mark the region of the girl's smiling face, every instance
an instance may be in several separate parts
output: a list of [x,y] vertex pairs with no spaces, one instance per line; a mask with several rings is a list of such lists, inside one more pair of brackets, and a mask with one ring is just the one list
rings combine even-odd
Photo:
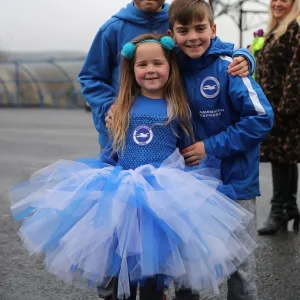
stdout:
[[164,98],[164,92],[165,86],[168,81],[169,77],[170,67],[161,45],[159,43],[151,42],[145,42],[138,45],[136,49],[134,65],[134,71],[136,80],[138,84],[141,88],[141,93],[145,96],[151,98]]

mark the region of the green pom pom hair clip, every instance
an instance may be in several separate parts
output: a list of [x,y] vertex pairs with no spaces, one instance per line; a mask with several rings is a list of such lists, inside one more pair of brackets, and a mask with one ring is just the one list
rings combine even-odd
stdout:
[[133,59],[135,55],[136,48],[139,44],[148,42],[152,42],[160,44],[166,50],[171,51],[175,46],[175,44],[172,38],[168,36],[164,36],[159,40],[151,39],[147,39],[140,42],[135,45],[136,44],[131,43],[127,43],[124,45],[121,53],[122,55],[123,56],[128,59]]

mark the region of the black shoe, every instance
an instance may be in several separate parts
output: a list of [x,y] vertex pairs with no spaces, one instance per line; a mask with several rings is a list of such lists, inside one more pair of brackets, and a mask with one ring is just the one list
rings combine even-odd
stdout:
[[297,233],[299,233],[300,223],[300,214],[297,206],[294,207],[290,206],[281,211],[279,215],[279,211],[276,213],[276,208],[272,207],[272,209],[270,215],[262,228],[258,229],[258,233],[261,235],[273,235],[277,233],[278,231],[287,232],[288,230],[288,223],[293,220],[293,231]]
[[97,290],[99,298],[103,298],[105,300],[112,300],[113,288],[113,278],[107,278],[102,286],[97,286]]
[[200,297],[199,293],[195,293],[190,289],[183,288],[176,291],[175,292],[176,297],[172,299],[175,300],[199,300],[200,298]]
[[287,192],[283,207],[287,216],[288,221],[290,221],[294,220],[293,228],[295,232],[299,232],[299,223],[300,215],[297,203],[298,181],[298,168],[297,164],[293,164],[289,166],[289,184],[287,188]]
[[298,215],[292,218],[289,218],[289,221],[292,221],[293,219],[293,229],[295,233],[299,233],[300,222],[300,218],[299,213]]
[[110,300],[114,299],[112,297],[112,289],[105,289],[97,287],[97,290],[99,298],[106,300]]
[[271,211],[268,218],[264,224],[263,228],[258,229],[258,234],[263,235],[271,235],[276,234],[283,226],[283,230],[287,230],[285,228],[287,225],[283,204],[284,204],[284,199],[287,191],[286,190],[289,182],[288,169],[286,165],[280,164],[276,164],[272,163],[271,166],[272,175],[273,195],[271,201]]
[[288,183],[286,195],[285,195],[283,207],[286,218],[286,222],[293,221],[293,229],[295,232],[299,232],[299,228],[300,214],[297,203],[298,178],[298,168],[297,164],[292,164],[288,166],[289,173],[288,171],[288,179],[289,177]]
[[270,215],[262,228],[258,229],[258,233],[261,235],[272,235],[276,234],[281,228],[284,232],[286,230],[287,224],[286,219],[285,219],[281,217],[275,217],[271,215]]
[[299,233],[300,221],[300,215],[298,209],[298,207],[296,212],[296,210],[292,211],[286,211],[286,215],[285,220],[286,226],[285,226],[287,229],[288,225],[287,227],[288,222],[293,221],[293,230],[295,233]]

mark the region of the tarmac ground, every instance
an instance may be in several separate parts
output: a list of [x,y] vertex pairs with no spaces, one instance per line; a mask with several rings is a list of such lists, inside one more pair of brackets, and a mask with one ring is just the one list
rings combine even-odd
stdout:
[[[57,279],[46,271],[43,266],[42,260],[31,257],[23,247],[17,233],[19,224],[13,221],[9,211],[10,204],[6,194],[11,187],[27,179],[31,173],[62,158],[71,159],[93,155],[99,151],[97,134],[92,123],[91,114],[79,109],[73,110],[29,109],[0,109],[0,300],[94,300],[99,299],[94,291],[80,290]],[[257,268],[257,281],[259,300],[300,300],[300,240],[298,235],[290,231],[272,236],[257,236],[258,246],[255,253]],[[260,164],[260,179],[262,196],[257,199],[257,225],[261,226],[269,213],[272,184],[271,183],[270,164]],[[226,287],[222,287],[220,297],[211,298],[203,295],[200,299],[211,300],[226,300]],[[174,294],[174,288],[169,288],[168,299]]]

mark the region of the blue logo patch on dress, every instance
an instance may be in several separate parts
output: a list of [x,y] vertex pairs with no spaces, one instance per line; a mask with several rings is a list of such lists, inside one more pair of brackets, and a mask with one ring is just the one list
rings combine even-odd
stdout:
[[144,126],[139,126],[134,130],[133,137],[135,143],[142,146],[147,145],[152,141],[153,137],[153,132],[151,128],[143,125]]
[[206,98],[214,98],[219,95],[220,91],[220,84],[218,80],[214,77],[206,77],[202,82],[200,87],[200,91],[202,95]]

